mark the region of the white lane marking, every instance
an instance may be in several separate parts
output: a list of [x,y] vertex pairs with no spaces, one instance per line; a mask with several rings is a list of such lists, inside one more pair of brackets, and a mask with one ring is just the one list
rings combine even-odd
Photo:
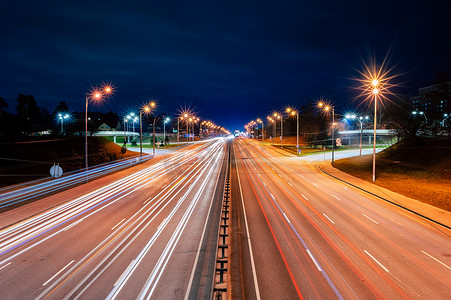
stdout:
[[282,178],[282,175],[281,174],[277,174],[280,175],[278,176]]
[[71,228],[73,227],[82,221],[84,219],[81,219],[77,221],[70,225],[69,225],[62,230],[66,231]]
[[291,223],[290,221],[284,212],[283,213],[283,214],[288,223],[292,224]]
[[347,190],[349,189],[345,186],[344,189]]
[[59,271],[47,281],[41,286],[44,286],[46,285],[51,281],[62,272],[74,262],[74,260],[73,260],[70,262],[63,268]]
[[301,174],[298,175],[303,178],[305,177]]
[[308,201],[309,199],[303,194],[301,194],[304,199]]
[[311,184],[317,187],[319,187],[319,185],[313,182],[311,182]]
[[[200,254],[201,254],[202,246],[203,244],[208,223],[209,222],[205,221],[201,239],[199,242],[195,260],[193,266],[188,286],[186,289],[185,300],[188,300],[194,278],[194,277]],[[211,215],[213,204],[214,201],[210,201],[210,205],[207,216]],[[219,178],[219,173],[216,181],[218,184]]]
[[270,192],[270,196],[271,196],[274,201],[275,199],[275,198]]
[[289,181],[288,183],[292,188],[293,186]]
[[124,271],[120,277],[118,279],[113,286],[115,286],[120,282],[122,281],[124,277],[128,274],[135,261],[136,260],[132,260],[128,266]]
[[265,182],[262,183],[266,186]]
[[332,194],[330,195],[335,198],[340,201],[342,200],[338,197]]
[[161,189],[163,189],[169,184],[164,184],[166,185],[163,185]]
[[1,270],[11,264],[11,262],[10,262],[5,265],[1,267],[0,266],[0,270]]
[[[244,219],[245,223],[247,239],[248,243],[249,251],[250,255],[252,272],[254,281],[254,287],[256,295],[256,298],[259,300],[261,299],[259,290],[257,277],[252,247],[251,241],[248,224],[245,207],[243,194],[242,193],[242,189],[240,179],[239,172],[237,172],[238,181],[240,190],[241,199],[243,210]],[[237,170],[238,169],[237,162],[235,161],[236,165]]]
[[110,229],[113,230],[121,224],[125,219],[126,218],[123,219],[113,227]]
[[330,219],[327,215],[323,213],[323,214],[331,223],[335,224],[335,222]]
[[143,204],[145,204],[150,200],[151,200],[150,196],[148,199],[143,202]]
[[274,170],[276,169],[272,168],[273,171],[276,171]]
[[[157,230],[160,230],[160,228],[166,226],[167,220],[168,222],[168,218],[164,218],[164,219],[157,228]],[[178,204],[180,202],[179,200]]]
[[257,175],[258,177],[262,177],[258,174]]
[[451,270],[451,268],[447,265],[442,262],[429,254],[424,251],[420,251],[436,261],[441,264],[447,268]]
[[307,252],[310,257],[316,266],[319,271],[322,272],[322,271],[318,263],[311,253],[309,249],[306,249]]
[[376,224],[380,224],[379,223],[368,216],[364,214],[361,214],[368,219]]
[[369,256],[380,266],[387,272],[389,272],[389,270],[384,266],[375,258],[367,251],[365,250],[363,251]]

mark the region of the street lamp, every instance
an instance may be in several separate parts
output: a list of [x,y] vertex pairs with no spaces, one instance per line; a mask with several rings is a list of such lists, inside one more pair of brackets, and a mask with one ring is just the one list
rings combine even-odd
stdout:
[[288,113],[292,116],[296,115],[297,121],[297,141],[296,146],[297,150],[297,154],[299,154],[299,112],[297,109],[296,111],[290,108],[287,108],[286,111]]
[[415,115],[421,115],[425,117],[426,125],[428,122],[427,117],[425,113],[422,111],[412,111],[412,114]]
[[331,129],[332,133],[332,156],[331,160],[333,164],[334,162],[334,149],[335,141],[334,134],[335,130],[334,111],[334,107],[330,105],[328,105],[322,102],[318,102],[318,107],[322,109],[326,112],[332,111],[332,125]]
[[442,123],[442,127],[445,127],[445,122],[449,117],[450,115],[447,113],[446,113],[443,115],[443,119],[441,123]]
[[86,182],[88,182],[88,140],[87,136],[88,130],[88,105],[89,101],[100,101],[106,97],[112,95],[114,91],[112,86],[108,84],[104,84],[99,88],[92,88],[89,92],[85,94],[85,166]]
[[375,61],[373,61],[369,64],[363,63],[363,71],[358,71],[362,77],[361,79],[355,79],[362,84],[359,88],[361,92],[359,96],[364,96],[365,100],[374,101],[374,122],[373,151],[373,183],[376,179],[376,146],[377,110],[378,102],[384,99],[389,100],[385,94],[394,94],[389,89],[397,85],[389,82],[398,75],[394,74],[390,74],[394,68],[388,68],[387,64],[388,60],[386,56],[381,65],[377,66]]
[[281,129],[281,134],[280,138],[281,142],[281,149],[283,145],[283,117],[282,115],[275,112],[274,115],[273,113],[274,118],[280,119]]
[[372,85],[372,92],[374,96],[374,127],[373,148],[373,170],[372,179],[374,183],[376,179],[375,171],[376,167],[376,137],[377,111],[377,103],[379,91],[379,80],[375,78],[376,79],[373,79],[371,83]]
[[164,127],[164,136],[163,141],[164,139],[164,144],[166,144],[166,140],[165,129],[165,124],[171,120],[167,117],[168,118],[165,118],[163,123]]
[[145,105],[140,109],[139,114],[140,132],[140,159],[142,163],[142,161],[142,125],[142,113],[149,114],[151,110],[151,104],[146,104],[148,105]]
[[64,133],[63,126],[64,120],[66,120],[70,118],[70,115],[67,113],[63,115],[62,113],[58,113],[58,119],[61,120],[61,132],[62,136]]
[[[153,118],[154,116],[153,121],[153,142],[152,140],[153,148],[153,154],[155,157],[155,126],[156,118],[154,115]],[[152,101],[153,102],[150,102],[149,106],[149,110],[151,113],[156,106],[156,103]]]
[[262,124],[262,142],[264,142],[264,122],[260,119],[258,117],[257,122],[261,124]]
[[126,117],[124,117],[124,147],[126,150],[127,139],[126,132],[127,124],[126,124],[128,121]]
[[183,116],[184,119],[186,124],[187,138],[187,145],[189,142],[189,128],[188,119],[189,121],[188,116],[189,116],[188,113],[184,113]]
[[360,156],[362,155],[362,142],[363,126],[363,122],[369,119],[369,117],[368,116],[362,117],[364,116],[358,116],[354,114],[350,115],[351,114],[347,114],[345,117],[345,119],[349,119],[353,120],[355,119],[359,121],[360,125],[360,140],[359,144]]
[[273,146],[275,142],[276,128],[276,123],[274,119],[271,117],[269,116],[267,117],[268,121],[272,123],[273,131]]

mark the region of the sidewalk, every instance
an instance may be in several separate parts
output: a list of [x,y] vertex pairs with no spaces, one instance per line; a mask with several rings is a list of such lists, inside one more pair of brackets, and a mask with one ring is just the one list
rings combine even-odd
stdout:
[[366,192],[390,202],[403,207],[415,213],[423,216],[426,218],[433,220],[446,226],[450,229],[451,227],[451,212],[446,211],[399,194],[358,178],[354,177],[335,168],[331,165],[330,161],[319,161],[318,164],[319,169],[325,173],[348,184],[352,185]]

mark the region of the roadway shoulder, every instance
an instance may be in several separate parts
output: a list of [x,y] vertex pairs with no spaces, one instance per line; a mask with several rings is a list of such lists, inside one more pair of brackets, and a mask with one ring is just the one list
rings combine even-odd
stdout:
[[318,166],[321,171],[347,184],[358,188],[368,193],[397,205],[426,218],[442,224],[451,229],[451,212],[441,209],[394,192],[374,184],[355,177],[339,170],[333,167],[330,162],[318,162]]

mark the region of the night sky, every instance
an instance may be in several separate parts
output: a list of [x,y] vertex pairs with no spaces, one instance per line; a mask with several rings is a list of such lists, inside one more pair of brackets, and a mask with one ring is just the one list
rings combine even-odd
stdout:
[[395,79],[402,85],[397,92],[410,97],[422,86],[434,83],[436,73],[451,72],[451,1],[245,1],[33,1],[19,1],[3,2],[0,12],[0,97],[5,98],[10,106],[9,111],[14,112],[18,93],[34,95],[38,105],[51,112],[60,101],[65,101],[73,111],[84,111],[85,93],[93,86],[105,81],[112,82],[116,87],[116,95],[105,104],[90,106],[90,111],[114,111],[121,115],[137,109],[147,99],[157,99],[159,113],[167,112],[174,115],[179,108],[190,107],[201,116],[233,130],[258,117],[265,117],[272,110],[289,105],[299,106],[319,97],[326,97],[334,102],[338,111],[357,106],[359,100],[354,98],[356,84],[351,78],[360,76],[355,69],[361,69],[362,61],[374,56],[380,62],[389,51],[390,65],[402,75]]

